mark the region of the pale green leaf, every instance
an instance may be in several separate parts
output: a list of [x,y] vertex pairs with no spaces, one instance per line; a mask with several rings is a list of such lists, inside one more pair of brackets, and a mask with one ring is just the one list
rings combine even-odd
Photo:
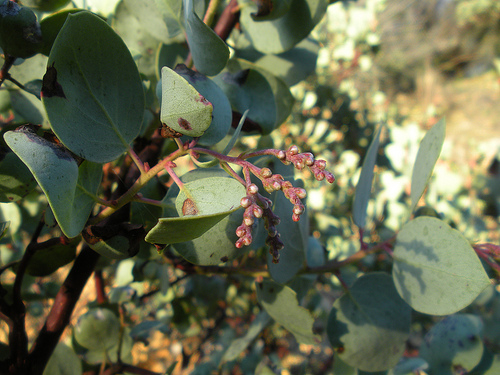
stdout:
[[105,308],[93,308],[79,318],[74,330],[74,337],[78,344],[89,350],[98,351],[106,351],[113,347],[118,343],[119,339],[120,323],[117,316],[110,310]]
[[143,0],[139,1],[133,0],[123,0],[123,3],[130,14],[137,19],[142,29],[146,30],[150,35],[164,43],[169,43],[173,37],[179,35],[182,31],[182,2],[178,0]]
[[56,347],[47,364],[44,370],[43,375],[78,375],[82,374],[82,364],[80,358],[76,354],[72,348],[61,342],[59,342]]
[[361,370],[370,372],[387,370],[395,366],[405,351],[405,343],[409,336],[411,316],[411,309],[398,295],[391,277],[384,273],[370,273],[358,278],[351,288],[340,298],[335,301],[328,319],[327,333],[330,341],[340,358],[349,365]]
[[444,118],[442,119],[430,129],[421,141],[414,165],[411,182],[411,211],[413,211],[422,195],[427,184],[430,178],[435,164],[440,154],[445,137],[445,133],[446,127]]
[[147,234],[146,239],[147,242],[159,244],[171,244],[181,242],[189,241],[199,237],[228,215],[240,208],[240,199],[246,195],[244,186],[236,180],[225,177],[210,177],[202,179],[196,180],[186,183],[183,190],[178,195],[175,202],[177,213],[182,217],[174,217],[160,218],[158,224]]
[[180,63],[174,70],[185,79],[204,97],[212,104],[213,108],[211,124],[199,139],[198,144],[205,145],[212,145],[217,143],[223,139],[228,133],[230,129],[232,120],[232,110],[228,99],[224,93],[213,81],[199,73],[189,69],[184,65]]
[[260,333],[269,323],[271,321],[271,317],[269,315],[266,311],[261,311],[252,322],[248,328],[244,336],[234,340],[224,354],[221,362],[227,362],[235,360],[248,346]]
[[173,130],[182,134],[194,137],[201,137],[211,124],[213,108],[212,104],[205,98],[183,77],[168,67],[163,67],[161,73],[162,77],[161,118],[162,123],[166,125]]
[[431,374],[453,374],[455,368],[459,368],[470,371],[480,362],[484,349],[482,341],[482,335],[483,325],[480,318],[477,316],[466,314],[458,314],[447,317],[434,326],[426,335],[420,348],[420,356],[429,363]]
[[381,125],[375,134],[373,139],[365,156],[357,186],[356,187],[353,205],[353,222],[361,229],[365,227],[368,202],[370,198],[373,178],[374,174],[374,166],[376,162],[382,126]]
[[414,309],[421,312],[434,315],[447,315],[458,311],[469,305],[489,284],[489,278],[474,250],[462,234],[437,218],[421,216],[404,225],[397,236],[394,252],[393,278],[399,294]]
[[319,337],[313,333],[313,327],[314,319],[308,310],[298,304],[296,293],[291,288],[279,284],[269,279],[266,279],[262,282],[256,284],[257,298],[259,302],[271,317],[294,335],[296,339],[299,343],[309,344],[313,345],[319,343]]

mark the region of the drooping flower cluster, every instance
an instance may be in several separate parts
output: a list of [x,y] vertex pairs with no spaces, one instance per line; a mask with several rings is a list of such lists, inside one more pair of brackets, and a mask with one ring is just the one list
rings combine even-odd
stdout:
[[[266,228],[268,235],[266,242],[270,248],[270,252],[273,257],[273,262],[277,264],[279,257],[279,252],[284,246],[276,227],[280,221],[279,217],[274,214],[271,209],[272,202],[258,193],[258,186],[250,182],[250,172],[260,179],[265,190],[269,193],[276,191],[281,190],[287,199],[294,205],[292,217],[293,221],[299,221],[301,216],[305,211],[305,207],[302,201],[306,196],[306,190],[302,188],[293,186],[291,182],[284,179],[282,175],[278,174],[273,174],[269,168],[259,168],[253,165],[246,165],[244,168],[245,179],[247,183],[247,195],[241,199],[241,205],[245,210],[242,224],[237,228],[236,233],[239,238],[236,243],[236,247],[249,246],[252,242],[252,227],[256,218],[264,218]],[[326,165],[326,161],[322,160],[315,160],[314,156],[310,153],[299,153],[298,147],[294,145],[290,147],[287,151],[279,150],[269,150],[269,153],[275,156],[285,164],[293,164],[295,168],[300,170],[308,167],[319,182],[325,179],[330,183],[333,183],[335,179],[332,173],[325,170]]]
[[272,201],[258,193],[258,187],[254,184],[250,184],[247,188],[247,196],[241,199],[241,204],[245,211],[243,215],[243,223],[237,228],[236,233],[239,238],[236,243],[236,247],[240,248],[244,245],[249,246],[252,241],[252,236],[251,231],[256,218],[264,218],[264,224],[268,234],[266,239],[266,243],[270,248],[270,252],[273,257],[273,262],[277,264],[279,257],[279,252],[284,246],[283,242],[280,239],[280,235],[276,227],[280,222],[280,218],[271,211]]

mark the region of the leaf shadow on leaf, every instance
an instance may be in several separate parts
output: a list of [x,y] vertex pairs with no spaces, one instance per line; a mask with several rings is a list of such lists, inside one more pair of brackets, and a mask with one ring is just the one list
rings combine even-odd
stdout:
[[[424,295],[426,288],[426,284],[422,278],[423,272],[422,267],[415,266],[406,262],[406,259],[402,259],[394,256],[395,261],[393,271],[395,275],[400,281],[402,298],[407,301],[411,300],[412,292],[405,287],[405,275],[412,276],[418,281],[420,288],[420,292]],[[402,246],[406,249],[419,249],[414,251],[416,254],[425,256],[430,261],[434,261],[437,263],[441,260],[435,253],[432,247],[424,245],[423,241],[413,240],[411,241],[398,241],[398,245]]]
[[344,343],[339,339],[349,333],[348,325],[337,318],[337,313],[338,311],[336,307],[333,307],[329,314],[328,321],[327,329],[328,337],[334,349],[338,350],[339,349],[344,350]]

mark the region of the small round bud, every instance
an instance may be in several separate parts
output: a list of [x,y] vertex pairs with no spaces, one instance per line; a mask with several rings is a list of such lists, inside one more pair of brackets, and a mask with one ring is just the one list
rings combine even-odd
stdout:
[[258,192],[258,188],[257,185],[253,184],[249,184],[251,185],[248,185],[247,190],[248,194],[254,195],[255,194]]
[[323,170],[326,168],[326,161],[324,160],[316,160],[315,164],[318,169]]
[[304,162],[300,161],[295,163],[295,167],[300,170],[304,168],[305,166]]
[[253,213],[256,218],[261,218],[263,214],[263,210],[259,206],[255,205],[253,209]]
[[236,241],[235,246],[235,247],[239,249],[243,247],[243,241],[240,237],[240,239]]
[[309,153],[305,153],[304,155],[306,156],[305,160],[305,164],[308,166],[310,166],[314,164],[315,160],[313,154]]
[[292,217],[292,219],[294,222],[298,222],[300,220],[300,216],[295,214],[293,214]]
[[295,205],[293,211],[294,214],[297,215],[301,215],[304,211],[304,207],[299,205]]
[[254,219],[251,217],[245,217],[243,220],[243,221],[246,226],[250,226],[254,224]]
[[251,235],[249,235],[245,237],[242,240],[242,241],[245,246],[249,246],[252,242],[252,238]]
[[318,181],[322,181],[325,177],[325,173],[321,171],[317,173],[316,173],[315,177]]
[[306,190],[302,188],[298,188],[296,192],[297,196],[301,199],[302,199],[306,198],[307,194]]
[[241,227],[238,227],[236,231],[236,235],[240,238],[242,237],[246,234],[246,230],[244,229],[240,226]]
[[290,155],[294,155],[298,154],[299,150],[297,146],[296,145],[292,145],[288,150],[288,153],[289,151]]
[[259,173],[261,177],[266,178],[268,178],[272,176],[272,171],[268,168],[262,168]]
[[277,158],[281,160],[285,160],[286,158],[286,154],[283,150],[279,150],[276,156],[277,156]]
[[248,208],[252,203],[252,201],[247,197],[243,197],[240,201],[240,205],[244,208]]
[[335,178],[333,174],[328,172],[325,172],[325,175],[327,182],[332,183],[335,181]]
[[275,190],[280,190],[281,188],[281,183],[278,181],[274,181],[272,185],[272,188]]

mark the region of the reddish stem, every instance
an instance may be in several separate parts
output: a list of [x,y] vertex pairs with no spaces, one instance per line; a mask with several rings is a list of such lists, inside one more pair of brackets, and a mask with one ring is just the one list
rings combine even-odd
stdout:
[[102,272],[101,270],[96,270],[94,273],[94,279],[96,291],[96,295],[97,303],[99,304],[103,304],[107,302],[108,301],[104,288],[104,281],[103,277]]
[[225,8],[215,26],[214,31],[222,40],[226,40],[239,21],[240,12],[239,7],[237,0],[231,0],[229,4]]

